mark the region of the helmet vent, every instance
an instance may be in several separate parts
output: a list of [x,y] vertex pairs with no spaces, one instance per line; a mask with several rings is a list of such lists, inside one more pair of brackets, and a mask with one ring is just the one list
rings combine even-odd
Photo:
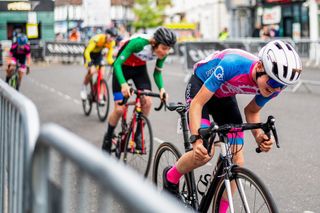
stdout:
[[292,49],[291,45],[287,44],[286,43],[287,48],[291,51],[292,51]]
[[281,45],[277,42],[275,42],[275,46],[279,48],[277,49],[281,49],[279,50],[283,49]]
[[284,70],[283,76],[286,78],[288,74],[288,67],[287,66],[283,66],[283,70]]
[[272,73],[277,76],[278,76],[278,68],[276,63],[274,61],[273,64]]

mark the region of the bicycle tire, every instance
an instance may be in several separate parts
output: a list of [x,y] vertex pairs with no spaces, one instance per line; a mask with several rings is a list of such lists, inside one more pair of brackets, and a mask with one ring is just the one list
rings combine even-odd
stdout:
[[92,109],[93,97],[91,87],[91,83],[87,85],[87,92],[88,94],[86,99],[84,100],[82,100],[82,104],[83,110],[85,115],[88,116],[90,115]]
[[[168,142],[163,142],[158,148],[155,155],[154,160],[153,169],[152,180],[158,189],[158,190],[163,191],[163,171],[167,166],[171,166],[175,164],[180,157],[182,156],[181,154],[176,147],[172,143]],[[183,199],[182,202],[184,202],[188,208],[189,207],[192,206],[192,202],[190,198],[192,194],[192,189],[190,179],[188,178],[188,174],[186,174],[180,179],[179,184],[179,192]]]
[[[100,93],[103,92],[103,99],[104,103],[102,104],[97,101],[97,110],[98,116],[100,121],[104,122],[106,119],[108,115],[109,110],[110,100],[109,89],[107,84],[105,80],[103,79],[101,79],[100,84]],[[97,96],[97,100],[99,100],[98,95]]]
[[[145,138],[145,142],[144,144],[145,148],[144,153],[146,154],[137,153],[134,149],[132,152],[130,144],[132,131],[135,127],[131,125],[127,136],[125,145],[124,150],[124,155],[123,160],[124,162],[132,167],[140,173],[144,174],[145,177],[149,176],[148,175],[152,159],[153,149],[153,136],[151,124],[148,118],[143,115],[139,115],[141,116],[141,120],[140,121],[144,122],[143,133]],[[136,163],[140,161],[144,162],[142,164],[138,164]],[[145,134],[147,129],[149,136]],[[139,122],[138,118],[137,120],[137,124]]]
[[[278,211],[277,207],[268,189],[263,183],[259,177],[249,170],[245,168],[236,166],[232,168],[231,173],[230,182],[235,180],[236,192],[233,193],[233,204],[235,212],[247,212],[244,206],[245,206],[244,201],[244,197],[247,201],[248,205],[250,204],[249,208],[251,213],[258,212],[262,212],[277,213]],[[222,195],[225,190],[224,178],[222,177],[217,185],[214,198],[212,204],[212,212],[219,213],[219,207]],[[243,198],[239,192],[241,184],[245,195]],[[253,190],[253,194],[251,190]]]
[[17,89],[18,76],[15,72],[10,78],[9,80],[9,84],[12,88]]
[[[168,142],[164,142],[159,146],[157,150],[154,158],[153,169],[152,180],[156,186],[160,188],[161,190],[162,177],[162,173],[164,169],[168,166],[171,166],[175,164],[177,160],[181,157],[181,154],[176,147],[172,144]],[[165,162],[160,162],[163,158]],[[168,155],[173,155],[171,156]]]

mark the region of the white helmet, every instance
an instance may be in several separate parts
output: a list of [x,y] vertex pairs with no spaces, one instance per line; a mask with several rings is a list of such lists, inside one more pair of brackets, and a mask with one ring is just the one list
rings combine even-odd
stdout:
[[259,58],[262,62],[265,70],[268,76],[280,83],[286,85],[290,85],[295,83],[299,80],[302,69],[302,64],[300,58],[297,53],[294,49],[289,43],[279,40],[275,40],[270,42],[262,48],[259,52]]

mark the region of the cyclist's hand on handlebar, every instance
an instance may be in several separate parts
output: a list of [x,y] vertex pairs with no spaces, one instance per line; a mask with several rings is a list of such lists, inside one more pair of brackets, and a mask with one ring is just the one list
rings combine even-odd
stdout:
[[161,88],[160,91],[160,96],[161,100],[165,100],[163,101],[168,102],[168,94],[166,93],[164,88]]
[[205,162],[211,159],[206,148],[203,145],[203,143],[201,139],[199,139],[194,143],[192,144],[193,148],[194,156],[194,158],[196,161]]
[[127,98],[131,96],[130,87],[127,83],[125,83],[121,85],[121,91],[123,95],[123,96]]
[[267,152],[271,149],[274,142],[273,138],[271,137],[270,139],[266,134],[263,133],[259,134],[256,138],[256,142],[257,142],[259,147],[261,151],[266,152]]

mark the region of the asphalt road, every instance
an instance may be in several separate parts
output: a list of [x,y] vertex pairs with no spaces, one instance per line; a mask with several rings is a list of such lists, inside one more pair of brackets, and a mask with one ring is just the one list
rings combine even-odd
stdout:
[[[262,119],[266,121],[267,115],[272,115],[277,119],[276,124],[280,141],[280,149],[275,148],[269,153],[255,154],[255,144],[250,133],[246,133],[245,154],[245,166],[256,173],[270,189],[278,205],[280,212],[320,212],[320,169],[319,156],[320,148],[317,142],[320,132],[320,95],[320,86],[310,86],[311,94],[302,86],[297,92],[293,93],[289,91],[284,93],[266,105],[262,112]],[[21,92],[33,101],[37,107],[40,117],[41,124],[52,122],[56,123],[89,141],[100,149],[103,135],[106,129],[106,124],[99,121],[94,107],[89,117],[84,116],[79,95],[82,81],[86,70],[80,65],[44,64],[32,65],[31,74],[24,79],[21,88]],[[155,142],[155,149],[162,141],[171,141],[183,151],[182,140],[182,135],[178,135],[176,131],[178,114],[171,112],[157,112],[153,111],[150,116],[153,127]],[[172,63],[166,64],[164,74],[166,89],[170,96],[170,100],[175,102],[184,100],[185,81],[184,83],[185,74],[183,67],[177,60]],[[311,80],[320,80],[320,71],[316,69],[305,69],[301,78]],[[239,95],[238,100],[241,110],[253,97],[249,95]],[[211,163],[198,170],[209,172],[212,167]],[[149,71],[153,71],[153,65],[149,64]],[[2,70],[0,75],[3,80],[5,74]],[[154,105],[159,104],[156,99]]]

